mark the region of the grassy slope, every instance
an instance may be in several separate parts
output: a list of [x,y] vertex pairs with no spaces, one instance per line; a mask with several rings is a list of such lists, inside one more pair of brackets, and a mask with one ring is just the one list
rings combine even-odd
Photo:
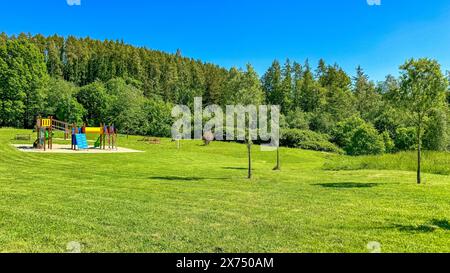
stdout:
[[16,151],[9,143],[18,130],[0,129],[0,252],[65,252],[68,241],[80,241],[85,252],[365,252],[368,241],[380,241],[384,252],[450,252],[450,201],[450,176],[425,174],[426,185],[418,186],[414,183],[415,173],[405,171],[386,170],[324,171],[323,164],[331,158],[339,161],[343,158],[310,151],[282,149],[283,171],[277,172],[271,171],[275,157],[274,153],[262,153],[255,146],[254,153],[255,178],[251,181],[246,180],[246,148],[238,144],[214,143],[208,147],[203,147],[200,142],[183,142],[181,151],[176,150],[176,145],[167,140],[161,145],[151,145],[138,142],[138,137],[122,138],[119,145],[147,151],[140,154],[99,154],[95,155],[29,154]]
[[[329,170],[359,170],[363,169],[384,170],[400,170],[411,171],[413,172],[417,170],[417,152],[402,152],[395,154],[387,154],[380,156],[371,156],[353,157],[343,156],[338,159],[334,157],[329,161],[325,163],[324,169]],[[450,175],[450,153],[432,152],[423,152],[422,156],[423,158],[422,171],[429,173],[445,175]]]

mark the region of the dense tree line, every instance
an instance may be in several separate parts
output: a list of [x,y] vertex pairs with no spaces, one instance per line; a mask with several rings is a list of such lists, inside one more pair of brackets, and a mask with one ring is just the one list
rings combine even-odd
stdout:
[[[327,64],[323,59],[313,68],[308,62],[274,61],[265,74],[260,78],[250,64],[244,70],[234,68],[227,70],[216,65],[181,56],[181,52],[170,54],[145,48],[128,45],[121,41],[101,41],[85,38],[33,35],[8,36],[0,34],[0,126],[7,126],[32,128],[36,115],[53,115],[58,119],[70,122],[86,122],[94,126],[100,122],[113,123],[123,132],[142,135],[169,136],[172,122],[171,109],[174,104],[192,105],[195,96],[202,96],[205,104],[255,104],[264,103],[281,106],[282,111],[283,145],[324,151],[345,152],[352,155],[375,154],[416,149],[418,142],[425,149],[442,151],[450,148],[448,104],[450,100],[447,82],[435,61],[425,59],[409,61],[401,67],[401,77],[387,76],[384,81],[376,83],[370,80],[361,67],[357,68],[353,78],[336,64]],[[417,75],[431,75],[430,80],[435,80],[437,90],[445,95],[425,104],[417,104],[413,94],[416,89]]]
[[[400,67],[401,77],[397,79],[389,74],[384,81],[376,83],[370,80],[361,67],[357,67],[355,75],[352,79],[339,65],[327,65],[324,60],[320,60],[314,72],[307,60],[304,65],[287,60],[283,66],[276,60],[262,78],[262,87],[266,95],[267,102],[282,105],[285,126],[285,145],[306,148],[310,146],[318,146],[316,150],[335,151],[323,137],[344,150],[349,155],[378,154],[416,149],[418,143],[428,150],[444,151],[450,148],[449,134],[448,81],[441,72],[439,64],[435,61],[426,59],[419,60],[410,60]],[[293,135],[297,135],[302,141],[292,141]],[[410,97],[411,90],[420,94]],[[418,116],[418,109],[426,116]],[[313,131],[323,136],[307,133]],[[426,93],[426,88],[432,89]]]

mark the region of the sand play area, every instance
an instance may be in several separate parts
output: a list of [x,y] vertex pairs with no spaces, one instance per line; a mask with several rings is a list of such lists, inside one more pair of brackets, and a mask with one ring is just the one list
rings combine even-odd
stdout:
[[87,150],[71,150],[71,146],[69,145],[53,144],[53,149],[44,151],[45,150],[34,149],[33,146],[34,145],[15,144],[13,146],[17,148],[18,150],[23,152],[38,153],[54,153],[77,154],[99,154],[122,153],[139,153],[144,151],[142,151],[118,147],[117,149],[108,149],[104,150],[91,148]]

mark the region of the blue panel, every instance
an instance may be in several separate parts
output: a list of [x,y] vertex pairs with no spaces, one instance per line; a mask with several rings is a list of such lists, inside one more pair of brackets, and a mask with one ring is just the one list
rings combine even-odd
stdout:
[[87,142],[86,135],[84,134],[77,134],[75,135],[78,148],[79,149],[87,149],[89,148]]

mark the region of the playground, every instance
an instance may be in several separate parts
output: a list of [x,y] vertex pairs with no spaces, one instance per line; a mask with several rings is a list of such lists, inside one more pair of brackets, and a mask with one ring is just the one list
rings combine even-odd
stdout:
[[53,153],[76,154],[101,154],[124,153],[139,153],[143,151],[140,151],[121,147],[117,147],[115,150],[109,149],[102,149],[92,148],[80,150],[76,150],[72,149],[71,145],[58,144],[54,144],[51,150],[36,149],[31,145],[15,144],[14,147],[23,152],[38,153]]
[[[84,124],[80,126],[57,120],[50,116],[47,118],[37,117],[35,127],[36,139],[32,145],[21,144],[12,146],[23,152],[48,153],[88,153],[92,154],[123,153],[133,153],[141,151],[118,147],[118,132],[114,125],[101,124],[97,127],[89,127]],[[55,133],[63,134],[63,138],[55,138]],[[88,140],[88,136],[94,136],[96,140]],[[58,144],[54,143],[55,140],[61,142]],[[69,140],[71,144],[66,144]],[[27,139],[31,139],[30,135]]]

